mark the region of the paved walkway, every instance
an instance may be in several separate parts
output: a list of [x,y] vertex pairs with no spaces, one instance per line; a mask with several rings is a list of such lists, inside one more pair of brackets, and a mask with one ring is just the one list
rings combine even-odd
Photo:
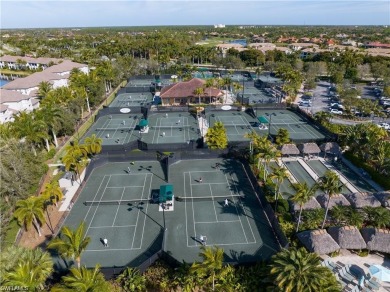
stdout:
[[319,177],[311,168],[303,159],[298,158],[298,161],[300,164],[310,175],[316,182],[318,181]]
[[359,193],[360,191],[356,188],[342,175],[339,172],[334,166],[330,164],[323,158],[319,157],[318,159],[323,162],[324,165],[329,169],[335,172],[338,176],[341,182],[353,193]]
[[73,185],[69,188],[66,191],[60,207],[59,210],[61,212],[68,211],[70,210],[72,206],[71,202],[75,194],[79,188],[80,186],[80,181],[83,181],[85,176],[85,169],[78,180],[75,182],[73,182]]
[[207,119],[202,117],[199,117],[198,119],[198,123],[202,138],[203,136],[204,138],[207,132],[209,127]]

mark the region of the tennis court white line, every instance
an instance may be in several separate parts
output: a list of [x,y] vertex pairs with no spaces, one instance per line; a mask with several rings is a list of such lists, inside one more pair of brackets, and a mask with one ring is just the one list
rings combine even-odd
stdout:
[[[99,186],[93,199],[94,202],[95,200],[95,199],[99,192],[104,180],[107,175],[104,175]],[[92,207],[92,204],[88,209],[88,210],[85,216],[83,221],[86,221],[86,217],[88,216],[89,212]],[[104,192],[104,190],[102,195],[103,197]],[[106,186],[108,183],[107,181],[107,183]]]
[[[144,187],[142,186],[138,186],[128,185],[130,186],[125,186],[111,187],[106,187],[106,189],[113,188],[111,189],[120,188],[124,188],[139,187]],[[143,174],[145,174],[144,172]]]
[[[132,130],[127,132],[125,137],[123,139],[123,144],[127,142],[126,141],[130,141],[131,136],[132,136],[136,126],[138,123],[138,117],[137,119],[132,121],[131,126]],[[127,138],[130,133],[130,138],[127,140]],[[134,122],[136,123],[133,123]]]
[[[188,226],[187,217],[188,219],[187,212],[187,207],[186,205],[188,204],[185,204],[185,215],[186,227],[186,231],[187,245],[188,247],[189,241],[188,243],[189,238],[188,231]],[[184,192],[184,196],[186,196],[186,186],[185,182],[186,176],[186,172],[184,172],[183,175],[183,183],[184,187],[183,192]]]
[[[220,246],[237,245],[241,245],[256,244],[256,240],[255,242],[248,242],[244,243],[246,242],[234,243],[222,243],[224,244],[218,243],[214,243],[214,242],[211,244],[206,244],[206,246],[213,246],[215,245]],[[199,245],[197,244],[195,245],[190,245],[186,247],[195,247],[199,248]]]
[[[145,231],[144,233],[146,222],[147,215],[146,217],[146,215],[148,211],[148,208],[150,204],[148,203],[147,203],[145,212],[144,217],[144,222],[142,232],[141,240],[140,244],[140,248],[138,249],[141,249],[144,235]],[[149,189],[147,193],[148,194],[150,194],[151,190],[151,186],[153,178],[153,174],[150,174],[151,176],[150,180]],[[146,183],[146,180],[145,181]]]
[[117,251],[126,251],[139,250],[142,248],[134,248],[130,249],[109,249],[93,250],[85,250],[85,252],[102,252]]
[[105,228],[117,228],[130,227],[134,227],[137,225],[124,225],[118,226],[114,225],[116,226],[97,226],[95,227],[91,226],[90,229],[94,229]]
[[[145,185],[147,177],[147,173],[145,176],[144,182],[144,186],[142,192],[141,198],[143,198],[145,189]],[[136,232],[136,229],[138,228],[135,228],[133,236],[133,238],[131,246],[133,248]],[[136,227],[138,224],[139,216],[141,211],[139,208],[138,210],[136,223]],[[142,239],[141,241],[141,247],[142,245]]]
[[[85,233],[85,237],[88,233],[88,231],[91,226],[92,223],[98,209],[99,209],[99,204],[96,208],[91,220]],[[107,186],[111,178],[111,175],[110,175],[106,185]],[[100,202],[102,200],[104,193],[104,191],[99,201]],[[92,207],[91,205],[90,209]],[[89,213],[89,210],[88,211]]]
[[[192,207],[193,221],[194,234],[195,238],[197,238],[196,229],[195,223],[194,206],[193,201],[191,204]],[[190,173],[189,171],[189,176],[191,182],[192,180],[191,171]],[[190,185],[191,197],[193,196],[192,190],[192,188]]]
[[191,172],[195,173],[200,172],[207,172],[214,173],[221,172],[217,170],[212,171],[214,170],[210,170],[208,171],[188,171],[188,173]]
[[204,182],[200,183],[190,183],[191,187],[193,185],[203,185],[201,184],[206,185],[208,185],[206,184],[211,185],[215,185],[224,184],[226,183],[207,183]]
[[[239,219],[241,225],[242,231],[243,231],[246,242],[248,243],[248,238],[247,238],[245,230],[242,223],[241,218],[239,215],[238,209],[236,203],[235,205],[236,213]],[[237,202],[234,199],[230,183],[229,183],[226,173],[225,175],[226,181],[229,187],[230,193],[233,198],[233,202]],[[237,188],[236,191],[236,193],[238,193],[240,192],[237,192]]]
[[[114,226],[116,219],[120,206],[121,205],[118,205],[114,218],[112,225],[113,226]],[[124,192],[125,192],[125,188],[123,188],[122,194],[120,200],[124,199],[123,198]]]
[[240,222],[240,220],[227,220],[225,221],[208,221],[202,222],[204,221],[194,222],[197,224],[204,224],[219,223],[227,223]]
[[[218,223],[218,217],[215,205],[215,203],[213,200],[212,202],[215,214],[216,220]],[[213,194],[210,183],[209,186],[210,190],[211,198],[213,198]]]

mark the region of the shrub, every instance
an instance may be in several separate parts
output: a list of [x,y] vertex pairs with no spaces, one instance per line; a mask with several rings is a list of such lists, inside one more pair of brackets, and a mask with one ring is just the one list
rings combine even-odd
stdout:
[[358,256],[363,257],[367,257],[369,253],[369,251],[365,249],[366,250],[359,250],[357,253]]
[[281,214],[288,213],[289,209],[289,205],[287,200],[283,199],[278,199],[278,201],[277,212]]
[[51,149],[47,152],[46,157],[47,160],[51,159],[55,156],[56,152],[56,150],[57,149],[53,148]]

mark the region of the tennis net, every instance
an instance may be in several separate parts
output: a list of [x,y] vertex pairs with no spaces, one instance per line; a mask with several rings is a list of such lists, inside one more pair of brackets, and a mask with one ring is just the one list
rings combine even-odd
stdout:
[[132,128],[96,128],[96,131],[107,131],[105,130],[110,131],[131,131],[134,129]]
[[151,129],[187,129],[192,127],[189,125],[185,125],[179,126],[181,125],[177,125],[173,126],[152,126]]
[[141,205],[151,201],[151,199],[136,199],[132,200],[113,200],[95,201],[86,201],[85,200],[84,205],[89,206],[111,205],[130,205],[128,206],[135,205]]
[[176,200],[179,201],[189,202],[204,201],[217,201],[224,202],[226,198],[229,202],[230,203],[234,203],[239,200],[244,200],[245,198],[245,196],[241,195],[231,195],[229,196],[213,196],[193,197],[176,197]]
[[287,121],[289,122],[277,123],[272,122],[271,125],[274,126],[292,126],[303,125],[307,125],[307,122],[301,122]]
[[249,124],[224,124],[224,127],[227,128],[232,128],[232,127],[244,129],[250,129],[253,127]]

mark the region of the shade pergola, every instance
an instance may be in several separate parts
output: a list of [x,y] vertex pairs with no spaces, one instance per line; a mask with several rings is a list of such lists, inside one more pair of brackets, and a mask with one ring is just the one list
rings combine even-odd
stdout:
[[339,145],[335,142],[326,142],[328,143],[323,143],[320,147],[321,151],[322,151],[326,154],[330,154],[338,156],[341,152],[341,149]]
[[263,116],[261,116],[257,118],[260,123],[265,124],[269,124],[269,122],[267,118]]
[[325,207],[328,206],[330,210],[331,209],[336,206],[349,206],[351,205],[349,201],[341,194],[336,195],[331,197],[328,205],[329,196],[328,196],[324,194],[317,197],[317,200],[323,208],[327,208]]
[[167,201],[171,201],[173,197],[173,185],[169,184],[167,185],[161,185],[160,187],[159,200],[161,203],[165,203]]
[[295,144],[285,144],[281,147],[280,151],[281,150],[282,155],[298,155],[301,153]]
[[379,207],[382,205],[381,204],[372,193],[361,193],[359,192],[357,193],[343,194],[350,203],[352,207],[356,208],[373,207]]
[[317,144],[315,143],[306,143],[299,145],[298,148],[302,153],[303,154],[316,154],[318,155],[321,151]]
[[[305,203],[302,207],[303,210],[309,210],[320,209],[321,207],[321,206],[317,200],[313,197],[311,197],[310,200]],[[300,210],[300,205],[295,203],[291,201],[290,202],[294,211],[296,212]]]
[[390,231],[388,230],[372,228],[363,228],[361,231],[362,235],[364,239],[367,244],[367,248],[371,251],[377,251],[386,253],[390,253]]
[[358,250],[361,249],[365,249],[367,246],[359,230],[354,226],[345,226],[343,227],[330,227],[328,228],[328,232],[332,237],[339,245],[341,248],[346,249],[354,249]]
[[139,126],[140,128],[148,126],[148,120],[142,119],[141,121],[140,119]]
[[298,233],[297,236],[300,241],[310,252],[314,252],[320,255],[327,254],[331,253],[340,249],[340,247],[330,235],[324,230],[314,230],[312,231],[309,230]]
[[385,191],[383,192],[378,192],[373,194],[381,203],[383,207],[390,207],[390,191]]

